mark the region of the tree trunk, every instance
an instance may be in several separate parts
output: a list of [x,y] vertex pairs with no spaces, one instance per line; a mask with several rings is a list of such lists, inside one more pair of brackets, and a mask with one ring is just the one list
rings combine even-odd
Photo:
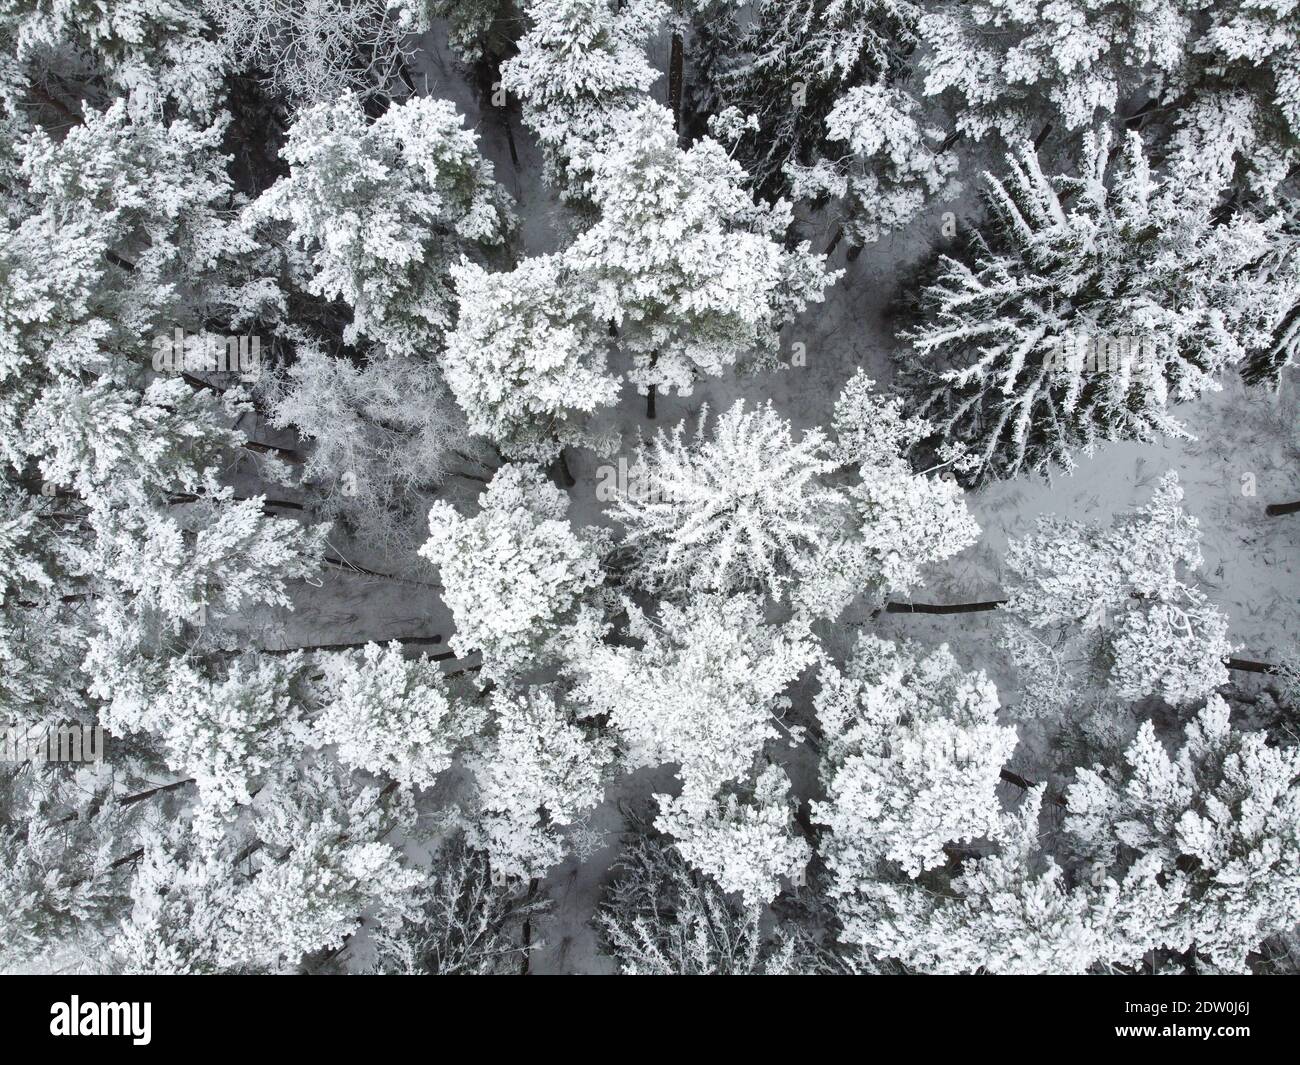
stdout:
[[887,602],[885,609],[885,613],[915,613],[938,614],[952,614],[989,611],[994,610],[1008,601],[1006,599],[992,601],[952,604],[928,604]]
[[[531,917],[525,919],[522,929],[523,950],[520,975],[529,975],[529,970],[531,947]],[[532,878],[530,882],[526,902],[531,902],[536,895],[539,882],[537,878]]]
[[576,485],[576,481],[572,474],[563,448],[561,448],[557,456],[557,464],[563,481],[565,486],[571,488]]
[[1240,671],[1279,675],[1284,671],[1277,665],[1258,661],[1233,658],[1226,658],[1225,663],[1229,669]]
[[675,23],[672,36],[668,80],[669,106],[673,116],[674,128],[680,138],[684,68],[684,45],[679,21]]
[[843,229],[842,225],[838,225],[832,238],[825,250],[823,254],[827,257],[833,254],[841,241],[843,236]]
[[1280,516],[1288,514],[1300,512],[1300,500],[1286,503],[1268,505],[1265,509],[1265,514],[1269,516]]

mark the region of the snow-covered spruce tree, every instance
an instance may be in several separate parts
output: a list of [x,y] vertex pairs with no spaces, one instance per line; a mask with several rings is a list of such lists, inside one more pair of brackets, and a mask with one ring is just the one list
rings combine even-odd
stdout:
[[204,0],[202,5],[220,30],[219,41],[223,58],[232,68],[257,72],[274,94],[296,105],[307,105],[351,92],[384,100],[411,90],[407,64],[414,51],[412,36],[427,30],[428,4],[420,0]]
[[1085,135],[1080,175],[1044,176],[1035,152],[1026,145],[1010,158],[1007,181],[985,175],[991,219],[962,260],[941,256],[936,276],[921,294],[920,323],[905,335],[912,349],[904,356],[921,413],[932,418],[946,438],[964,440],[979,455],[981,476],[1012,475],[1024,469],[1074,468],[1073,450],[1091,454],[1102,441],[1188,435],[1169,407],[1219,387],[1216,378],[1256,349],[1271,345],[1274,328],[1291,306],[1289,277],[1260,265],[1275,244],[1279,218],[1261,221],[1241,211],[1219,225],[1214,216],[1218,188],[1155,178],[1137,133],[1130,133],[1118,163],[1108,168],[1109,136]]
[[225,59],[202,6],[160,0],[11,0],[0,13],[0,47],[6,56],[6,74],[0,81],[0,94],[12,109],[25,100],[50,107],[61,121],[76,119],[79,100],[101,107],[111,98],[121,98],[134,117],[145,118],[171,108],[192,116],[209,116],[218,104]]
[[603,141],[626,112],[636,107],[660,75],[645,59],[645,42],[668,15],[661,0],[636,0],[613,7],[608,0],[525,0],[522,6],[531,25],[519,42],[519,54],[501,66],[502,88],[524,100],[523,119],[541,144],[546,178],[567,199],[580,202],[592,200],[592,169]]
[[459,835],[439,848],[431,874],[413,896],[418,908],[398,928],[378,927],[371,932],[376,954],[372,971],[379,974],[408,975],[506,975],[518,973],[530,947],[522,942],[522,924],[548,910],[549,900],[530,894],[519,881],[495,878],[487,855],[468,849]]
[[606,547],[606,537],[594,528],[574,530],[566,517],[570,499],[532,466],[508,464],[500,468],[479,498],[480,513],[467,519],[446,502],[436,502],[429,512],[430,537],[419,553],[441,570],[444,600],[452,612],[457,630],[448,642],[460,656],[482,651],[485,675],[497,680],[577,654],[600,637],[604,624],[597,596],[604,580],[600,558]]
[[926,96],[949,95],[957,130],[978,139],[995,129],[1009,144],[1035,136],[1045,122],[1060,122],[1069,130],[1078,130],[1115,113],[1120,103],[1131,95],[1157,88],[1183,64],[1193,28],[1194,6],[1181,0],[1064,0],[1017,2],[1002,0],[943,0],[927,5],[916,26],[923,47],[920,58]]
[[[291,170],[250,206],[246,224],[282,223],[285,249],[302,274],[301,283],[313,295],[342,300],[352,309],[353,319],[344,332],[345,343],[356,343],[363,337],[381,346],[386,355],[434,357],[453,322],[455,309],[448,281],[449,268],[466,253],[502,244],[514,219],[506,196],[493,181],[491,165],[478,154],[475,134],[464,127],[451,102],[420,96],[392,105],[371,122],[358,95],[348,94],[299,111],[282,154]],[[295,259],[299,250],[307,255],[304,263]]]
[[1077,770],[1075,781],[1067,790],[1066,828],[1078,849],[1114,875],[1132,865],[1151,863],[1176,904],[1150,934],[1160,947],[1173,953],[1191,952],[1223,971],[1248,972],[1247,957],[1269,936],[1289,930],[1300,921],[1300,747],[1273,745],[1266,733],[1231,728],[1227,703],[1216,694],[1186,727],[1185,742],[1172,759],[1149,722],[1143,724],[1122,765]]
[[566,261],[592,286],[594,318],[616,325],[621,346],[634,362],[628,378],[642,389],[689,391],[698,376],[719,376],[743,354],[773,352],[780,327],[821,296],[840,274],[825,271],[824,257],[810,252],[806,241],[789,250],[781,244],[792,219],[789,203],[757,204],[748,191],[744,171],[718,142],[706,136],[687,150],[680,149],[669,111],[649,101],[623,113],[592,160],[590,188],[601,217],[564,252]]
[[783,691],[817,657],[817,647],[805,627],[765,625],[761,602],[753,595],[739,594],[726,598],[701,594],[681,607],[663,601],[653,621],[629,602],[627,635],[642,642],[641,648],[598,644],[572,661],[569,668],[581,677],[577,695],[588,705],[590,716],[604,715],[617,735],[629,768],[676,763],[683,788],[675,808],[705,818],[723,785],[748,779],[765,744],[798,733],[782,724],[779,716],[790,704]]
[[466,838],[471,847],[487,852],[494,871],[509,877],[538,878],[565,859],[573,848],[564,831],[580,823],[603,798],[606,778],[615,754],[611,738],[577,719],[584,708],[572,704],[552,687],[537,687],[518,692],[494,690],[490,697],[488,738],[465,759],[475,779],[473,803],[466,824]]
[[214,843],[189,833],[184,822],[175,822],[146,840],[131,890],[133,907],[113,946],[118,966],[128,973],[292,972],[306,956],[341,947],[367,921],[394,928],[415,912],[415,894],[425,877],[406,863],[388,837],[396,828],[414,825],[415,813],[407,792],[357,784],[350,776],[322,763],[310,763],[297,774],[260,793],[241,834],[229,834]]
[[618,490],[607,512],[627,529],[621,544],[635,556],[635,580],[650,591],[677,595],[758,590],[780,601],[808,558],[824,550],[836,531],[844,508],[844,495],[821,480],[838,465],[827,457],[827,440],[819,430],[809,430],[796,442],[790,424],[769,404],[746,413],[742,399],[716,419],[707,436],[708,407],[703,408],[695,432],[688,438],[684,421],[668,432],[661,430],[638,451],[625,488]]
[[912,878],[946,863],[945,844],[995,837],[1000,829],[1001,808],[996,793],[1000,771],[1016,746],[1016,730],[997,724],[998,692],[982,671],[964,672],[945,645],[926,657],[916,646],[900,645],[863,633],[843,671],[828,662],[822,669],[815,704],[819,727],[824,736],[821,773],[827,800],[811,804],[813,820],[828,827],[830,838],[822,847],[822,856],[833,875],[831,894],[851,904],[860,879],[880,863],[891,862]]
[[838,99],[826,118],[826,146],[812,164],[787,163],[791,196],[816,201],[825,198],[834,201],[841,228],[851,247],[862,247],[912,220],[929,201],[952,199],[961,192],[961,185],[953,176],[958,164],[956,155],[943,147],[943,130],[925,125],[920,103],[904,89],[879,84],[855,86]]
[[1158,481],[1151,503],[1117,519],[1109,530],[1051,517],[1040,517],[1035,534],[1009,542],[1006,563],[1017,578],[1004,609],[1015,627],[1050,634],[1059,660],[1074,664],[1078,676],[1128,701],[1155,695],[1175,705],[1203,699],[1229,679],[1224,659],[1231,653],[1227,617],[1182,577],[1201,567],[1199,522],[1181,509],[1183,492],[1172,470]]
[[488,437],[507,458],[548,463],[566,446],[598,443],[583,426],[587,415],[618,400],[618,380],[607,372],[608,326],[591,315],[592,295],[583,276],[567,265],[563,256],[543,255],[526,258],[510,272],[490,272],[468,261],[452,269],[459,302],[457,323],[440,358],[447,382],[468,419],[470,430]]
[[385,647],[372,643],[362,649],[319,653],[315,661],[322,674],[312,680],[312,701],[320,709],[312,715],[311,728],[322,743],[336,745],[341,763],[414,787],[431,787],[440,773],[450,766],[455,753],[482,730],[487,715],[479,704],[452,691],[439,665],[425,656],[409,659],[403,656],[400,643],[393,642]]
[[857,91],[900,93],[908,71],[908,55],[916,44],[915,27],[920,8],[906,0],[760,0],[743,24],[732,14],[737,6],[728,0],[696,5],[692,56],[696,79],[695,93],[702,109],[718,117],[731,108],[753,119],[753,133],[741,135],[737,153],[759,194],[769,199],[789,194],[791,173],[843,155],[828,143],[829,116]]
[[819,952],[806,934],[795,928],[780,928],[771,936],[761,927],[761,908],[739,905],[709,880],[691,869],[680,855],[677,848],[646,834],[631,837],[618,863],[618,874],[607,888],[594,922],[604,951],[616,959],[623,975],[791,975],[821,971]]

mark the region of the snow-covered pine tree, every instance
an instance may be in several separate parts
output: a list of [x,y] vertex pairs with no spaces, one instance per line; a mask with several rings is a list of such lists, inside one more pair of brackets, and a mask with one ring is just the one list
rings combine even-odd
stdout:
[[838,99],[826,118],[826,144],[812,164],[787,163],[791,196],[816,202],[824,198],[835,202],[840,227],[850,246],[857,249],[910,222],[930,201],[953,199],[962,189],[953,176],[958,164],[956,155],[945,147],[942,129],[925,125],[920,103],[904,89],[877,84],[855,86]]
[[921,414],[932,417],[945,438],[969,442],[980,461],[980,476],[1013,475],[1024,469],[1074,468],[1073,451],[1091,454],[1102,441],[1188,435],[1169,407],[1219,387],[1216,377],[1255,350],[1270,346],[1274,329],[1291,307],[1289,276],[1263,267],[1262,260],[1274,249],[1280,218],[1261,220],[1241,211],[1225,221],[1215,217],[1217,187],[1155,178],[1148,165],[1140,137],[1130,132],[1118,163],[1108,167],[1110,136],[1086,134],[1079,175],[1046,176],[1028,145],[1009,158],[1006,181],[986,175],[991,220],[962,259],[940,256],[936,276],[921,294],[920,323],[905,335],[912,348],[904,357]]
[[440,568],[445,599],[457,627],[449,642],[459,656],[482,651],[484,675],[496,679],[581,655],[603,633],[603,612],[598,595],[604,581],[601,561],[606,539],[597,529],[574,530],[567,518],[569,498],[532,466],[509,463],[499,469],[479,499],[480,513],[467,519],[446,502],[435,502],[429,514],[430,535],[419,554]]
[[627,635],[641,642],[640,647],[597,644],[568,666],[580,678],[577,696],[589,706],[589,716],[605,716],[619,739],[629,769],[675,763],[683,786],[676,808],[704,818],[725,783],[747,781],[766,743],[798,734],[779,719],[790,704],[783,691],[818,656],[815,642],[803,626],[766,625],[760,600],[754,595],[738,594],[728,597],[698,595],[681,607],[663,601],[653,621],[633,604],[627,603]]
[[0,80],[0,93],[9,111],[21,113],[22,104],[44,105],[57,114],[57,121],[78,120],[77,107],[82,100],[100,108],[114,98],[121,99],[134,117],[144,119],[170,110],[196,117],[210,116],[220,100],[225,57],[217,42],[204,5],[190,5],[164,0],[17,0],[0,11],[0,45],[6,57],[6,76]]
[[319,653],[316,658],[320,678],[312,678],[312,703],[319,708],[311,717],[311,728],[321,743],[336,745],[340,762],[347,766],[390,778],[405,786],[429,788],[452,763],[454,755],[482,730],[487,716],[479,703],[452,690],[438,663],[424,656],[405,658],[397,641],[382,647],[374,642],[361,649]]
[[1069,131],[1084,128],[1115,113],[1122,101],[1176,73],[1186,57],[1194,24],[1194,6],[1179,0],[1061,0],[1009,3],[1004,0],[939,0],[926,6],[916,26],[923,48],[920,58],[926,96],[950,96],[957,130],[978,139],[994,129],[1010,144],[1035,137],[1045,122],[1061,122]]
[[650,101],[622,113],[591,161],[591,196],[601,215],[563,254],[592,288],[595,320],[612,322],[619,331],[619,343],[634,361],[628,378],[642,389],[689,391],[697,377],[720,375],[742,355],[773,353],[781,326],[822,296],[840,274],[824,270],[825,257],[811,253],[806,241],[788,250],[782,243],[792,218],[789,203],[760,204],[751,197],[743,170],[718,142],[706,136],[685,151],[679,148],[670,112]]
[[635,582],[653,591],[676,595],[700,592],[760,591],[778,601],[787,599],[812,616],[835,617],[860,593],[905,592],[920,581],[921,566],[957,553],[975,541],[979,531],[965,507],[960,486],[934,475],[914,473],[903,453],[933,429],[925,421],[903,418],[898,399],[886,399],[873,390],[871,381],[859,370],[836,402],[834,443],[819,430],[809,430],[797,442],[789,424],[768,405],[747,413],[741,400],[719,417],[706,436],[707,407],[690,438],[683,422],[640,447],[625,486],[617,489],[608,512],[628,530],[620,543],[633,554]]
[[597,443],[583,427],[587,415],[618,400],[618,380],[607,372],[608,328],[591,311],[593,296],[584,277],[568,265],[563,254],[527,257],[509,272],[490,272],[468,261],[452,269],[459,302],[457,323],[440,358],[449,386],[468,418],[470,430],[488,437],[508,459],[549,462],[566,446]]
[[478,154],[476,134],[466,128],[451,102],[420,96],[393,105],[371,122],[358,95],[348,94],[299,111],[282,154],[291,170],[249,207],[246,225],[281,223],[283,243],[306,291],[328,299],[341,299],[352,309],[353,319],[344,332],[345,343],[356,343],[363,337],[381,346],[386,355],[433,358],[454,321],[455,305],[448,283],[450,267],[471,251],[483,252],[504,242],[514,219],[507,197],[494,181],[491,165]]
[[796,441],[789,423],[768,404],[746,413],[742,399],[716,419],[707,436],[708,407],[702,409],[695,432],[688,438],[684,421],[668,432],[659,430],[647,445],[641,446],[629,471],[627,488],[619,490],[607,512],[627,529],[620,544],[635,555],[635,581],[650,591],[679,596],[703,592],[726,593],[756,589],[780,601],[808,558],[824,550],[837,531],[845,506],[843,495],[821,479],[838,465],[827,456],[827,440],[819,430],[810,430]]
[[651,835],[637,834],[631,838],[618,862],[616,878],[608,885],[594,922],[604,951],[615,958],[623,975],[789,975],[821,971],[821,953],[807,935],[795,927],[780,927],[771,935],[762,928],[760,907],[738,905],[712,882],[691,869],[675,848]]
[[529,893],[519,881],[494,877],[488,856],[469,849],[460,835],[440,847],[429,876],[414,895],[418,908],[399,928],[379,927],[370,932],[376,954],[372,971],[383,974],[420,975],[508,975],[518,973],[530,946],[522,943],[522,924],[549,909],[549,900]]
[[1114,876],[1134,866],[1150,865],[1177,905],[1146,915],[1157,923],[1148,933],[1161,948],[1174,954],[1193,953],[1222,971],[1249,972],[1247,958],[1266,937],[1292,929],[1300,920],[1300,747],[1275,745],[1266,733],[1232,728],[1228,703],[1216,694],[1186,727],[1184,744],[1172,759],[1149,722],[1144,723],[1120,765],[1076,770],[1075,782],[1067,789],[1066,830],[1082,853]]
[[214,842],[192,835],[184,822],[173,822],[146,839],[131,890],[133,907],[113,946],[119,968],[128,973],[184,974],[295,971],[308,955],[341,948],[364,922],[395,928],[416,911],[415,893],[426,878],[408,864],[388,837],[398,827],[411,829],[416,815],[407,792],[359,784],[336,768],[317,761],[261,792],[239,834],[228,834]]
[[517,692],[494,690],[490,695],[488,737],[465,760],[476,781],[465,827],[468,844],[487,853],[494,871],[508,877],[539,878],[575,849],[566,831],[580,824],[604,796],[605,782],[614,757],[613,739],[578,719],[584,708],[575,705],[553,687],[541,686]]
[[899,645],[863,633],[843,671],[829,662],[822,669],[815,705],[823,742],[821,774],[827,800],[812,803],[812,818],[830,831],[820,851],[833,876],[831,894],[850,905],[859,880],[884,862],[892,863],[912,878],[946,863],[945,844],[997,837],[1002,811],[996,793],[1000,772],[1017,744],[1016,730],[997,724],[998,694],[983,671],[964,672],[945,645],[925,657],[917,646]]
[[1175,472],[1169,471],[1157,483],[1151,503],[1117,519],[1109,530],[1048,516],[1039,519],[1036,533],[1009,542],[1006,563],[1017,578],[1004,608],[1016,627],[1051,635],[1058,660],[1068,663],[1080,678],[1129,701],[1156,695],[1175,705],[1203,699],[1228,680],[1225,658],[1231,653],[1227,617],[1185,578],[1201,566],[1199,522],[1182,510],[1183,492]]
[[704,83],[695,90],[703,109],[716,116],[731,108],[754,119],[757,128],[740,138],[737,155],[761,197],[774,198],[789,194],[791,174],[843,155],[827,142],[838,131],[831,128],[830,115],[857,91],[897,93],[908,72],[908,56],[914,47],[918,6],[905,0],[759,0],[743,24],[734,16],[737,5],[727,0],[695,5],[696,36],[702,38],[704,56],[693,56],[698,79]]
[[519,42],[519,54],[501,65],[501,87],[523,99],[523,119],[541,144],[546,178],[567,199],[581,203],[592,199],[592,169],[604,140],[626,112],[637,106],[660,75],[645,59],[646,42],[668,14],[661,0],[637,0],[612,6],[608,0],[525,0],[523,7],[531,25]]
[[769,764],[749,784],[725,789],[706,810],[694,809],[688,801],[661,793],[654,796],[659,808],[654,827],[674,840],[674,845],[691,867],[710,877],[726,893],[739,893],[746,907],[759,907],[772,901],[781,890],[781,879],[799,880],[811,856],[811,847],[794,826],[794,808],[789,777],[779,765]]

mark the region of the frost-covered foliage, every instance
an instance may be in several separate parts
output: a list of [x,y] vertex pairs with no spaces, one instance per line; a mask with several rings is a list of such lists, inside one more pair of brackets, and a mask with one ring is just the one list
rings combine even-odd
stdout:
[[[861,109],[847,101],[859,93],[890,98],[899,112],[911,112],[901,85],[908,72],[907,57],[916,44],[915,27],[920,7],[905,0],[759,0],[749,17],[738,21],[731,14],[738,5],[725,2],[699,5],[692,50],[701,81],[700,104],[719,117],[731,109],[752,119],[752,135],[739,131],[738,156],[761,195],[772,197],[788,193],[790,178],[809,168],[830,173],[843,152],[827,142],[847,139],[844,120]],[[830,116],[838,111],[842,117],[832,124]],[[811,187],[795,195],[816,194]]]
[[699,376],[719,376],[743,354],[775,351],[780,327],[821,296],[838,275],[824,270],[824,257],[810,252],[807,240],[789,249],[782,243],[792,218],[789,203],[757,204],[746,187],[744,171],[718,142],[706,136],[686,150],[680,149],[669,111],[649,101],[622,114],[591,162],[590,194],[600,209],[600,219],[576,238],[564,257],[592,286],[594,319],[612,322],[619,332],[619,343],[634,361],[627,378],[642,388],[688,392]]
[[1176,0],[943,0],[927,5],[916,27],[925,48],[921,61],[927,95],[952,94],[956,128],[977,139],[994,129],[1011,143],[1034,136],[1044,121],[1060,121],[1068,130],[1080,129],[1114,113],[1123,98],[1147,82],[1176,72],[1190,44],[1195,5]]
[[824,741],[821,772],[827,800],[812,803],[813,819],[829,828],[832,840],[821,851],[834,876],[833,895],[851,900],[863,876],[870,877],[880,862],[891,861],[911,877],[945,864],[944,844],[997,836],[1001,812],[996,792],[1000,771],[1016,746],[1016,731],[997,724],[998,692],[982,671],[964,672],[945,645],[924,658],[916,646],[899,646],[863,633],[844,671],[829,663],[823,667],[815,706]]
[[[859,370],[837,402],[834,443],[820,430],[809,430],[796,442],[790,426],[769,404],[746,414],[742,400],[720,416],[706,436],[707,406],[689,438],[683,422],[639,448],[625,488],[618,489],[608,512],[628,530],[620,543],[635,557],[634,577],[644,588],[674,594],[755,590],[819,616],[835,617],[861,592],[905,591],[921,581],[921,566],[957,554],[975,540],[979,530],[965,508],[960,487],[950,480],[914,473],[902,454],[933,428],[900,415],[900,403],[874,393],[871,381]],[[848,467],[856,484],[832,475]]]
[[517,973],[530,948],[521,942],[521,924],[549,909],[550,901],[530,894],[517,880],[494,879],[488,857],[467,848],[460,836],[440,848],[431,871],[414,896],[419,909],[398,928],[379,927],[372,934],[376,955],[372,972],[395,975],[504,975]]
[[592,295],[583,276],[568,265],[563,256],[542,255],[527,258],[511,271],[494,273],[468,262],[452,269],[459,300],[458,322],[440,359],[450,387],[469,420],[470,429],[491,439],[507,458],[548,462],[565,446],[592,443],[584,428],[584,417],[617,401],[619,382],[606,371],[607,326],[591,314]]
[[745,780],[764,744],[790,734],[777,716],[790,705],[783,691],[816,657],[817,648],[805,629],[765,624],[759,599],[742,593],[730,597],[696,596],[681,607],[663,602],[654,621],[629,602],[627,634],[643,644],[640,648],[600,644],[572,662],[571,668],[581,676],[579,694],[594,715],[606,715],[619,738],[630,768],[677,763],[684,808],[700,815],[707,811],[723,784]]
[[75,117],[73,101],[63,102],[43,88],[51,82],[64,89],[70,82],[91,98],[104,96],[104,90],[124,100],[132,115],[143,118],[173,107],[193,116],[210,115],[218,101],[225,56],[216,42],[203,5],[167,0],[10,0],[0,12],[0,39],[4,45],[6,69],[0,93],[12,108],[27,91],[56,102],[61,118]]
[[673,847],[643,834],[630,840],[618,864],[619,874],[607,889],[595,922],[605,951],[617,960],[622,975],[790,975],[817,971],[818,955],[810,941],[796,929],[779,929],[774,937],[764,933],[760,908],[737,905],[707,879],[692,871]]
[[480,513],[467,519],[446,502],[436,502],[429,512],[430,535],[419,554],[440,568],[446,603],[457,625],[450,644],[459,655],[482,651],[485,675],[500,678],[576,654],[602,634],[602,619],[597,596],[605,578],[599,560],[605,541],[597,529],[574,530],[566,516],[570,499],[532,466],[508,464],[500,468],[479,498]]
[[842,494],[820,482],[837,464],[826,457],[826,437],[816,429],[795,440],[790,426],[769,404],[747,413],[742,399],[715,420],[711,433],[706,436],[707,406],[701,413],[694,435],[686,437],[686,422],[679,422],[669,434],[660,430],[647,446],[641,446],[629,474],[629,489],[618,492],[608,512],[627,529],[621,543],[636,556],[635,579],[649,590],[677,595],[700,592],[726,593],[757,588],[779,601],[811,557],[826,548],[844,505]]
[[1228,705],[1216,694],[1186,727],[1185,742],[1172,759],[1149,721],[1142,726],[1122,765],[1079,770],[1066,793],[1068,804],[1065,827],[1077,848],[1114,876],[1122,869],[1151,866],[1170,902],[1149,934],[1157,945],[1172,953],[1192,952],[1229,971],[1248,972],[1246,959],[1266,937],[1289,930],[1300,922],[1300,747],[1272,745],[1266,733],[1231,728]]
[[521,693],[494,691],[490,699],[490,738],[465,760],[475,777],[474,810],[466,828],[469,845],[487,852],[496,871],[511,877],[540,877],[566,857],[570,849],[564,831],[582,820],[604,797],[605,774],[614,754],[611,739],[576,720],[582,708],[573,706],[549,688],[533,688]]
[[299,111],[282,154],[290,166],[290,175],[279,180],[250,207],[247,224],[283,223],[283,240],[308,293],[346,302],[354,316],[344,333],[344,342],[373,341],[388,355],[434,357],[453,322],[455,307],[448,283],[449,268],[468,252],[502,244],[513,219],[507,198],[493,179],[492,166],[478,155],[476,135],[465,127],[451,102],[421,96],[393,105],[371,122],[358,95],[350,94]]
[[[1049,635],[1059,661],[1076,664],[1073,671],[1129,701],[1156,695],[1175,705],[1202,699],[1227,681],[1228,618],[1183,578],[1201,567],[1199,522],[1182,510],[1183,490],[1172,470],[1157,482],[1151,503],[1117,519],[1109,529],[1048,517],[1040,518],[1035,534],[1009,542],[1006,564],[1017,577],[1005,607],[1017,627]],[[1102,675],[1088,678],[1089,669]]]
[[316,660],[322,674],[314,681],[314,701],[320,706],[310,725],[322,743],[335,745],[342,764],[395,780],[404,786],[432,787],[440,773],[450,767],[454,754],[482,730],[487,715],[474,700],[459,697],[449,687],[438,664],[423,656],[410,660],[403,656],[400,644],[394,642],[385,647],[372,643],[358,650],[322,653]]
[[770,765],[758,774],[751,787],[743,788],[744,795],[728,789],[704,812],[694,809],[685,801],[666,795],[654,795],[660,809],[654,827],[669,836],[691,868],[710,876],[725,893],[739,893],[746,906],[759,906],[772,900],[780,892],[781,878],[799,879],[811,856],[811,846],[795,831],[789,778],[778,765]]
[[419,358],[373,359],[362,364],[325,354],[317,344],[300,344],[291,366],[266,375],[258,387],[271,425],[295,430],[301,439],[312,443],[300,472],[301,480],[311,488],[321,518],[338,519],[364,544],[395,551],[415,549],[421,541],[431,495],[466,462],[472,468],[490,459],[489,450],[467,435],[465,419],[435,366]]
[[646,61],[645,43],[667,15],[661,0],[637,0],[612,6],[609,0],[525,0],[522,6],[531,26],[519,42],[518,55],[501,66],[502,87],[524,100],[523,120],[541,144],[547,180],[569,200],[591,200],[592,171],[603,142],[625,113],[636,106],[660,74]]
[[943,147],[943,130],[922,124],[921,106],[906,90],[879,85],[862,85],[847,91],[826,116],[827,141],[844,146],[835,153],[828,145],[824,155],[811,165],[787,163],[792,195],[800,199],[830,199],[836,201],[843,231],[852,247],[870,244],[914,219],[930,201],[953,199],[962,189],[953,176],[958,164],[955,154]]
[[309,104],[351,92],[387,98],[410,84],[406,66],[413,52],[411,35],[427,29],[424,0],[204,0],[202,5],[219,28],[222,58],[233,68],[258,72],[275,94],[297,104]]
[[289,972],[297,969],[306,956],[340,947],[366,921],[395,927],[416,909],[415,893],[424,878],[386,838],[395,828],[414,824],[414,810],[404,793],[357,785],[346,775],[320,765],[310,765],[294,778],[260,796],[242,842],[230,836],[210,847],[177,825],[148,837],[131,889],[134,905],[113,946],[120,968],[127,973],[192,974],[231,972]]
[[1009,158],[1006,181],[986,175],[991,220],[962,258],[940,257],[936,276],[921,295],[921,321],[907,336],[913,348],[906,359],[920,412],[932,417],[946,438],[964,440],[979,455],[981,476],[1010,475],[1055,464],[1071,470],[1075,449],[1091,455],[1102,441],[1189,435],[1169,407],[1221,387],[1217,377],[1255,350],[1271,346],[1274,329],[1292,305],[1292,272],[1268,269],[1262,260],[1276,247],[1279,218],[1260,220],[1245,212],[1216,217],[1217,186],[1155,177],[1137,133],[1129,133],[1118,163],[1109,167],[1110,137],[1087,135],[1079,175],[1046,176],[1028,145]]
[[863,881],[851,903],[838,905],[842,939],[865,948],[873,957],[895,959],[911,970],[935,974],[982,973],[1012,975],[1085,973],[1100,963],[1136,964],[1147,948],[1142,922],[1154,916],[1164,898],[1149,874],[1120,886],[1110,879],[1100,886],[1084,881],[1073,883],[1057,860],[1043,853],[1039,821],[1045,786],[1040,785],[1028,791],[1019,809],[1005,815],[997,833],[1002,843],[997,853],[965,862],[955,877],[936,874],[934,883],[902,877]]

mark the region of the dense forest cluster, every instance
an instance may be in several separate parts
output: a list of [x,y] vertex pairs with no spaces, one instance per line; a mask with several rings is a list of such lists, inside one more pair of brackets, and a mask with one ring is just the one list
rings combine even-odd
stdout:
[[[1300,6],[1281,0],[3,0],[0,10],[0,672],[0,966],[8,972],[506,974],[1292,973],[1300,969],[1300,582],[1295,369],[1300,339]],[[1170,456],[1228,423],[1274,459],[1268,497],[1224,458],[1219,496]],[[1101,515],[1015,502],[1096,466],[1119,489]],[[1268,556],[1272,601],[1255,601],[1207,558],[1207,542]],[[864,300],[879,308],[880,336],[834,364],[808,348],[812,322],[852,335]],[[1005,537],[990,538],[983,508],[1012,482]],[[1114,455],[1144,445],[1156,464],[1133,486]],[[978,557],[989,596],[949,600]]]

